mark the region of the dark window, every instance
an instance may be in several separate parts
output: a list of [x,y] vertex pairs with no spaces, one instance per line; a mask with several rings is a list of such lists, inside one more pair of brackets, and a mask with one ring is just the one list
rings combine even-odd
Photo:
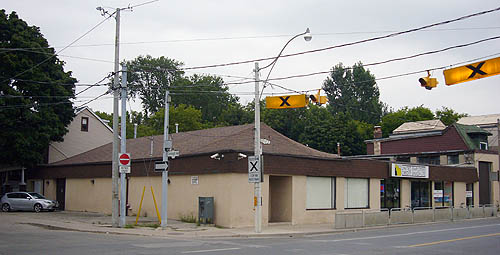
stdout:
[[419,207],[429,207],[431,206],[430,199],[431,196],[430,191],[430,182],[426,181],[411,181],[411,204],[412,208]]
[[479,149],[482,150],[488,150],[488,143],[486,142],[480,142],[479,145]]
[[418,163],[423,164],[429,164],[436,165],[440,165],[440,157],[439,155],[437,156],[425,156],[419,157],[417,158],[418,162]]
[[410,162],[410,157],[408,156],[397,156],[396,159],[396,161],[401,162]]
[[381,180],[380,192],[381,204],[381,208],[389,208],[387,209],[395,208],[399,208],[400,206],[400,180],[398,179],[385,179]]
[[459,164],[459,155],[457,154],[452,154],[454,155],[450,155],[446,156],[448,157],[448,165],[454,165]]
[[87,117],[82,117],[81,120],[81,131],[88,132],[89,120],[89,118]]
[[466,205],[469,206],[474,205],[474,200],[473,183],[467,183],[466,186]]

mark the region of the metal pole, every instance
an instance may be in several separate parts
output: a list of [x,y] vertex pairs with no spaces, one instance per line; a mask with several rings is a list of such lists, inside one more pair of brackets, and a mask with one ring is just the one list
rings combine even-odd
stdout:
[[[255,75],[255,139],[254,152],[254,156],[258,157],[259,164],[261,163],[260,136],[260,102],[259,97],[260,99],[259,91],[260,93],[259,86],[259,65],[257,61],[255,64],[255,71],[254,69]],[[262,227],[262,209],[261,186],[261,182],[255,182],[254,185],[254,195],[257,200],[257,204],[255,210],[255,233],[261,233]],[[263,174],[263,165],[261,165],[261,177]]]
[[[170,100],[169,93],[168,89],[165,94],[165,103],[164,132],[163,155],[163,161],[168,162],[168,156],[167,151],[171,149],[171,142],[168,138],[169,126],[169,106]],[[161,226],[164,230],[167,226],[167,209],[168,187],[168,170],[164,170],[166,171],[162,171],[162,196],[161,219]]]
[[[121,99],[121,153],[126,153],[126,111],[127,89],[127,67],[124,65],[122,65],[122,76]],[[126,223],[126,188],[127,190],[126,183],[126,173],[122,172],[120,175],[120,227],[125,227]]]
[[134,139],[137,138],[137,128],[138,124],[136,123],[134,123]]
[[114,136],[113,138],[112,171],[112,227],[119,227],[119,201],[118,178],[118,145],[119,141],[118,132],[118,113],[119,95],[118,86],[119,78],[118,74],[119,70],[119,44],[120,22],[120,10],[118,7],[116,10],[116,17],[115,50],[114,71],[113,98],[113,132]]

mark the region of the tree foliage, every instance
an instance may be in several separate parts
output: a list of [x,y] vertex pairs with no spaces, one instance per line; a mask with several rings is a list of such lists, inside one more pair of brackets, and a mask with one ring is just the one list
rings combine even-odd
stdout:
[[379,123],[383,110],[383,105],[379,99],[380,93],[375,81],[375,77],[367,70],[363,66],[360,62],[351,67],[345,67],[340,63],[332,68],[330,74],[323,83],[323,87],[329,99],[329,108],[333,114],[341,112],[356,120],[371,124],[375,124]]
[[[71,77],[71,72],[64,72],[64,63],[54,55],[55,51],[51,48],[38,27],[29,25],[14,12],[6,14],[5,10],[0,10],[0,48],[4,50],[0,54],[0,124],[1,128],[0,137],[0,164],[20,165],[30,167],[42,162],[50,141],[63,141],[63,137],[67,132],[67,126],[74,117],[74,111],[70,99],[74,97],[75,79]],[[16,49],[29,48],[33,51],[21,51]]]
[[218,119],[227,108],[238,104],[238,97],[232,95],[228,92],[228,88],[221,77],[206,75],[199,75],[185,76],[183,70],[181,72],[182,62],[163,57],[155,58],[148,55],[146,56],[140,56],[133,60],[126,62],[128,73],[127,79],[130,87],[130,97],[134,98],[137,97],[141,100],[146,117],[152,116],[164,107],[166,90],[168,89],[171,94],[172,99],[171,104],[176,107],[180,105],[189,105],[201,111],[202,115],[202,121],[212,123],[212,127],[223,120]]
[[431,120],[435,118],[433,112],[429,109],[423,106],[420,106],[412,108],[405,107],[399,110],[385,115],[382,119],[381,125],[383,134],[384,137],[386,137],[393,132],[392,131],[401,125],[406,122],[411,122],[427,120]]
[[452,109],[443,106],[440,110],[436,110],[436,117],[442,121],[446,126],[450,125],[458,121],[460,118],[469,116],[465,113],[458,113],[456,112]]

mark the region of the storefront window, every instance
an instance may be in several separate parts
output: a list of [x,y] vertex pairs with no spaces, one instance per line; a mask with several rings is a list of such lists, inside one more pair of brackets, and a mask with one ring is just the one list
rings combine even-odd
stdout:
[[395,208],[399,208],[400,206],[400,180],[398,179],[383,179],[385,180],[381,180],[380,195],[381,201],[381,208],[389,208],[387,209]]
[[467,183],[466,186],[466,205],[469,206],[475,205],[474,204],[474,202],[473,183]]
[[434,201],[434,206],[437,207],[449,207],[453,206],[453,182],[441,181],[436,181],[434,184],[434,195],[433,193]]
[[363,208],[369,208],[369,179],[353,178],[346,178],[344,186],[344,206],[346,209]]
[[411,204],[413,208],[416,207],[429,207],[431,206],[430,201],[430,182],[426,181],[411,181]]
[[308,175],[306,182],[306,209],[331,209],[335,208],[335,177],[309,177]]

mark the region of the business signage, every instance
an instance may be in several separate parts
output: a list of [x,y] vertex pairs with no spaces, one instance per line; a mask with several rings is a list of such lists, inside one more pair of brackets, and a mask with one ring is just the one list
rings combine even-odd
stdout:
[[419,178],[428,179],[429,177],[429,166],[418,165],[404,164],[396,163],[392,163],[391,173],[391,177],[406,178]]

